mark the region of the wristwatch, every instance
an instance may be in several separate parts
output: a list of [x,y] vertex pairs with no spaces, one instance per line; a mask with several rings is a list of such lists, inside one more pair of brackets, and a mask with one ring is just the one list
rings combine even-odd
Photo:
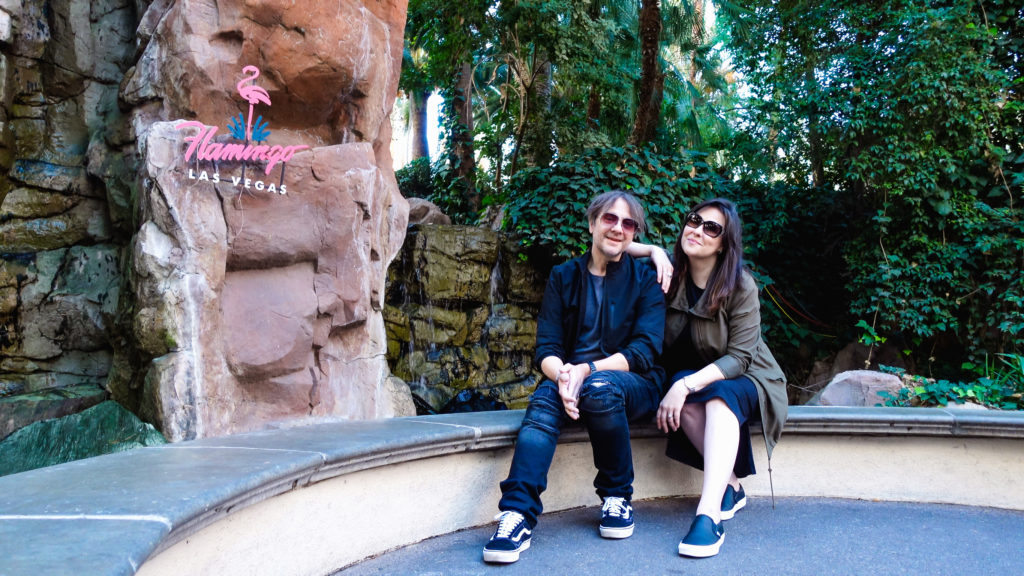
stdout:
[[686,389],[687,389],[689,394],[695,393],[697,390],[696,388],[692,386],[687,383],[686,377],[684,377],[683,380],[683,384]]
[[589,367],[591,375],[595,373],[597,371],[594,362],[590,361],[592,362],[587,362],[587,366]]

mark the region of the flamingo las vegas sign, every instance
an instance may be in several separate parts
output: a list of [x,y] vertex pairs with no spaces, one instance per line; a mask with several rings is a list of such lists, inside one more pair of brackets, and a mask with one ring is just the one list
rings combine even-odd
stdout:
[[[261,115],[253,119],[254,110],[257,105],[271,106],[271,100],[266,90],[254,83],[261,71],[255,66],[245,66],[241,72],[246,75],[236,86],[239,94],[249,105],[247,117],[241,113],[229,121],[228,130],[235,142],[214,140],[219,127],[206,125],[197,121],[181,121],[174,127],[178,130],[198,129],[197,133],[186,136],[185,140],[189,145],[185,157],[186,163],[195,158],[196,168],[188,168],[188,179],[216,183],[229,182],[236,188],[287,194],[287,186],[284,182],[285,164],[299,151],[310,147],[305,145],[294,146],[264,145],[270,133]],[[263,175],[268,177],[277,164],[281,163],[281,174],[278,182],[245,176],[245,166],[250,162],[264,165]],[[243,167],[240,175],[222,178],[218,168],[220,162],[241,162]],[[211,162],[214,170],[199,170],[199,162]]]

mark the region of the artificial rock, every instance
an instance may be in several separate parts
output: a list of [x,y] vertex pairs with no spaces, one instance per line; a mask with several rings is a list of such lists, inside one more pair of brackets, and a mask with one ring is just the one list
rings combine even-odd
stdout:
[[531,366],[536,338],[536,317],[548,271],[521,261],[518,243],[502,233],[476,227],[440,225],[417,225],[411,227],[399,259],[393,263],[389,274],[392,284],[384,314],[388,338],[387,357],[395,375],[408,381],[413,392],[431,411],[441,411],[461,391],[469,389],[514,408],[523,407],[541,375]]
[[[387,267],[403,242],[409,207],[397,191],[390,154],[390,118],[401,66],[406,2],[398,0],[310,3],[234,0],[72,0],[60,3],[26,0],[0,5],[0,81],[0,164],[7,168],[0,189],[0,343],[15,361],[0,368],[1,395],[25,390],[29,380],[61,386],[68,364],[83,363],[80,353],[96,353],[95,361],[70,370],[103,379],[112,396],[158,426],[173,441],[251,430],[284,420],[314,417],[373,418],[412,413],[408,393],[390,375],[382,310]],[[185,160],[189,131],[175,129],[182,119],[217,127],[215,143],[235,142],[227,125],[252,111],[266,146],[303,146],[303,150],[268,173],[256,162]],[[264,91],[265,99],[254,101],[239,88],[245,66],[257,66],[262,74],[248,85]],[[95,260],[82,264],[83,247],[106,249],[102,271]],[[204,171],[223,175],[220,184],[197,178]],[[232,185],[231,176],[252,180],[252,185]]]
[[[148,186],[141,198],[144,234],[135,236],[135,308],[149,311],[135,329],[139,341],[166,351],[159,366],[150,367],[141,401],[171,440],[224,434],[262,427],[271,422],[320,416],[370,418],[392,415],[402,408],[385,359],[387,345],[382,314],[386,267],[401,245],[409,209],[397,191],[390,160],[390,110],[396,94],[406,5],[401,2],[318,3],[219,1],[190,7],[174,2],[153,2],[139,27],[142,53],[122,84],[122,99],[137,105],[135,123]],[[245,65],[257,66],[262,74],[250,84],[266,91],[257,111],[268,130],[267,145],[306,147],[267,174],[261,164],[184,159],[192,129],[176,130],[178,117],[218,127],[217,142],[228,142],[227,122],[249,113],[249,103],[237,89]],[[148,102],[161,102],[156,112]]]

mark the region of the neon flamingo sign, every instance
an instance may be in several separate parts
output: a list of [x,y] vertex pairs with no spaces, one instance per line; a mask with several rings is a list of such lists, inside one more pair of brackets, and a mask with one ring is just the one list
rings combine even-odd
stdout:
[[[189,145],[184,158],[188,162],[195,156],[197,161],[219,162],[223,161],[260,162],[265,164],[264,174],[269,175],[278,162],[282,164],[282,179],[279,190],[273,184],[267,185],[262,182],[244,178],[244,168],[242,178],[231,177],[232,184],[249,188],[254,186],[259,190],[265,189],[283,194],[287,192],[283,179],[284,165],[299,151],[310,147],[305,145],[290,146],[268,145],[263,143],[270,134],[261,116],[253,119],[254,108],[258,104],[271,105],[271,99],[266,90],[254,84],[261,71],[256,66],[245,66],[242,71],[246,76],[235,85],[239,94],[249,105],[248,115],[244,120],[244,129],[241,112],[237,118],[232,118],[228,128],[232,137],[243,142],[221,142],[214,140],[219,127],[206,125],[197,121],[183,121],[176,125],[177,130],[197,128],[199,132],[184,138]],[[189,179],[212,181],[216,183],[221,181],[219,173],[215,172],[212,177],[203,170],[198,176],[190,168]]]

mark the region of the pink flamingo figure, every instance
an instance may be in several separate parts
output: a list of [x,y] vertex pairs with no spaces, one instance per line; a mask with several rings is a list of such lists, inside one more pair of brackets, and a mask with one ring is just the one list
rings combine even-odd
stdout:
[[239,95],[249,103],[249,113],[247,118],[246,135],[246,141],[251,140],[251,132],[252,116],[254,105],[258,103],[264,103],[269,106],[271,102],[269,95],[266,90],[261,87],[252,84],[260,75],[260,70],[256,67],[251,65],[243,67],[242,74],[252,74],[243,78],[236,86]]

